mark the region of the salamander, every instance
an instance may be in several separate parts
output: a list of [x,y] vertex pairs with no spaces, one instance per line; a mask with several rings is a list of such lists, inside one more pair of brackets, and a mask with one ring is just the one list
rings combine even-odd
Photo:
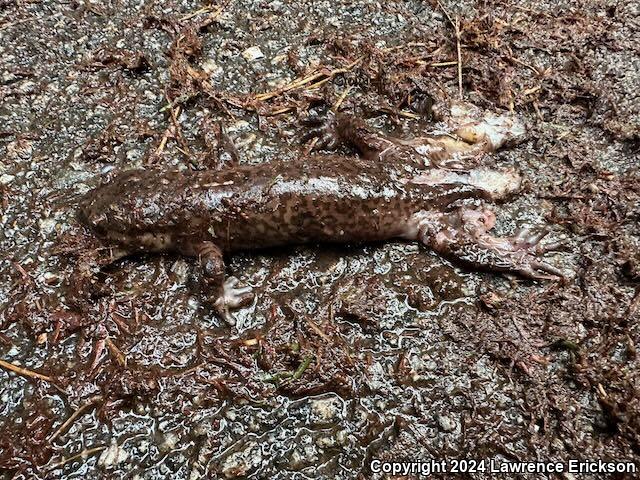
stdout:
[[506,115],[483,114],[476,118],[458,120],[458,126],[446,134],[426,136],[407,141],[379,134],[358,117],[338,113],[327,118],[309,117],[305,123],[311,127],[305,139],[315,138],[316,148],[332,150],[342,143],[351,143],[360,155],[311,154],[294,161],[271,161],[256,165],[235,164],[218,170],[188,170],[138,169],[122,172],[109,182],[90,191],[80,202],[78,219],[102,239],[119,248],[123,255],[139,252],[175,252],[198,259],[216,311],[231,322],[229,311],[252,299],[250,289],[239,286],[236,277],[225,278],[224,255],[229,252],[296,244],[359,243],[398,239],[417,241],[451,259],[476,268],[513,273],[533,279],[562,278],[560,270],[542,260],[540,242],[545,232],[522,231],[512,237],[495,237],[489,233],[495,222],[495,215],[484,204],[507,198],[520,190],[521,178],[515,170],[468,167],[464,164],[521,136],[525,129],[516,118]]

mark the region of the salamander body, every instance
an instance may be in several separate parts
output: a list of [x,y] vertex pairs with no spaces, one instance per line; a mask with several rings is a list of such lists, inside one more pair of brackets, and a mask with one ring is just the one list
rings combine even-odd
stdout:
[[504,199],[520,190],[520,177],[515,171],[465,167],[460,163],[466,158],[498,148],[509,138],[523,132],[512,119],[492,120],[484,119],[460,126],[458,135],[425,137],[408,142],[378,135],[355,117],[340,115],[319,125],[311,134],[320,140],[320,146],[332,148],[342,141],[349,142],[361,151],[361,156],[316,155],[303,157],[294,162],[276,161],[255,165],[235,165],[219,170],[191,171],[168,171],[155,168],[123,172],[108,183],[90,191],[80,204],[79,219],[105,241],[118,246],[125,254],[137,252],[174,252],[198,258],[215,293],[211,299],[221,313],[240,304],[250,295],[246,289],[238,289],[234,278],[225,282],[223,257],[226,252],[308,243],[360,243],[398,238],[420,242],[449,257],[480,268],[515,272],[530,278],[545,278],[562,275],[558,270],[537,258],[537,244],[543,235],[524,231],[511,238],[492,237],[488,232],[495,223],[494,213],[478,204]]

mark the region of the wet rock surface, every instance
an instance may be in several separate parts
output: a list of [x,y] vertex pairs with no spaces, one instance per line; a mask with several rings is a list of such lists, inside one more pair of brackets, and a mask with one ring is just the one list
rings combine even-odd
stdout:
[[[638,380],[640,203],[638,8],[631,2],[393,2],[260,2],[248,0],[224,3],[178,2],[2,2],[0,13],[0,360],[0,470],[5,478],[345,478],[372,478],[369,461],[468,458],[521,460],[614,459],[639,461],[640,435]],[[301,156],[299,115],[334,105],[366,117],[371,124],[403,137],[440,128],[431,113],[460,92],[465,100],[485,109],[517,111],[529,125],[528,139],[481,161],[502,167],[514,166],[525,176],[525,192],[498,208],[498,232],[507,234],[522,226],[550,227],[549,240],[566,244],[552,261],[573,273],[567,283],[538,283],[460,269],[423,248],[399,242],[361,246],[311,246],[239,254],[229,258],[228,271],[257,292],[255,302],[235,313],[237,325],[230,329],[204,303],[193,261],[173,256],[141,256],[106,265],[110,254],[82,231],[74,216],[79,196],[120,170],[136,167],[211,168],[225,164],[223,127],[245,164]],[[458,83],[456,23],[459,31],[462,84]],[[105,266],[82,272],[87,257]]]

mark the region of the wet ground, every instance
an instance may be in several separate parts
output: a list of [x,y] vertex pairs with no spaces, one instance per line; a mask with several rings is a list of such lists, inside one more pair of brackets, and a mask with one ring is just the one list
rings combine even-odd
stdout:
[[[5,478],[379,478],[368,469],[371,460],[481,459],[566,461],[571,458],[640,461],[640,379],[638,358],[640,299],[640,80],[639,9],[630,2],[453,2],[293,2],[245,0],[222,3],[0,1],[0,445],[0,470]],[[78,196],[121,169],[153,165],[206,169],[219,163],[217,120],[221,120],[245,163],[301,156],[299,117],[311,109],[338,105],[401,137],[438,128],[427,107],[461,95],[483,109],[517,111],[530,127],[525,141],[484,160],[491,165],[518,167],[526,179],[524,193],[497,209],[501,234],[522,226],[549,227],[551,240],[565,240],[565,248],[548,259],[572,274],[568,283],[526,281],[460,269],[421,247],[400,242],[344,247],[309,246],[232,256],[227,270],[257,290],[255,303],[237,312],[237,327],[229,328],[203,303],[195,266],[189,259],[167,256],[133,257],[95,271],[92,291],[77,292],[75,280],[83,259],[102,256],[73,217]],[[562,478],[615,478],[609,475],[566,476]],[[491,478],[480,471],[470,478]]]

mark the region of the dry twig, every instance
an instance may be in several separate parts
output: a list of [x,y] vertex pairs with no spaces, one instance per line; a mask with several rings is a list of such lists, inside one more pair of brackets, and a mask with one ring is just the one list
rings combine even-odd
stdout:
[[460,21],[458,16],[455,17],[455,22],[449,13],[443,5],[438,1],[439,6],[446,16],[450,23],[453,27],[455,32],[456,41],[457,63],[458,77],[458,81],[459,97],[462,98],[463,96],[462,79],[462,67],[461,44],[461,40]]
[[91,398],[84,404],[74,411],[70,417],[63,423],[49,436],[48,441],[52,442],[72,424],[78,416],[80,416],[85,410],[99,402],[104,398],[100,395],[98,395]]
[[461,40],[460,23],[459,18],[460,17],[456,16],[455,23],[456,46],[457,54],[457,62],[458,80],[459,96],[462,100],[463,97],[462,76],[462,67],[461,44]]
[[81,458],[83,459],[102,451],[108,448],[108,446],[103,446],[95,447],[86,449],[79,453],[57,463],[56,463],[49,467],[49,471],[57,469],[69,463]]
[[50,383],[55,384],[52,378],[48,376],[13,364],[0,359],[0,367],[13,372],[22,376],[29,378],[34,378],[46,381]]
[[52,378],[46,375],[18,366],[6,361],[0,360],[0,367],[30,379],[37,379],[45,381],[49,383],[57,390],[62,394],[66,395],[64,389],[54,382]]
[[305,77],[299,78],[276,90],[256,95],[254,98],[259,101],[265,101],[304,86],[310,84],[309,88],[317,88],[323,84],[333,79],[336,75],[350,71],[352,69],[362,61],[362,57],[343,68],[340,68],[328,71],[324,68],[317,72]]
[[333,112],[337,112],[344,101],[350,92],[352,88],[351,86],[348,86],[338,99],[331,109]]

